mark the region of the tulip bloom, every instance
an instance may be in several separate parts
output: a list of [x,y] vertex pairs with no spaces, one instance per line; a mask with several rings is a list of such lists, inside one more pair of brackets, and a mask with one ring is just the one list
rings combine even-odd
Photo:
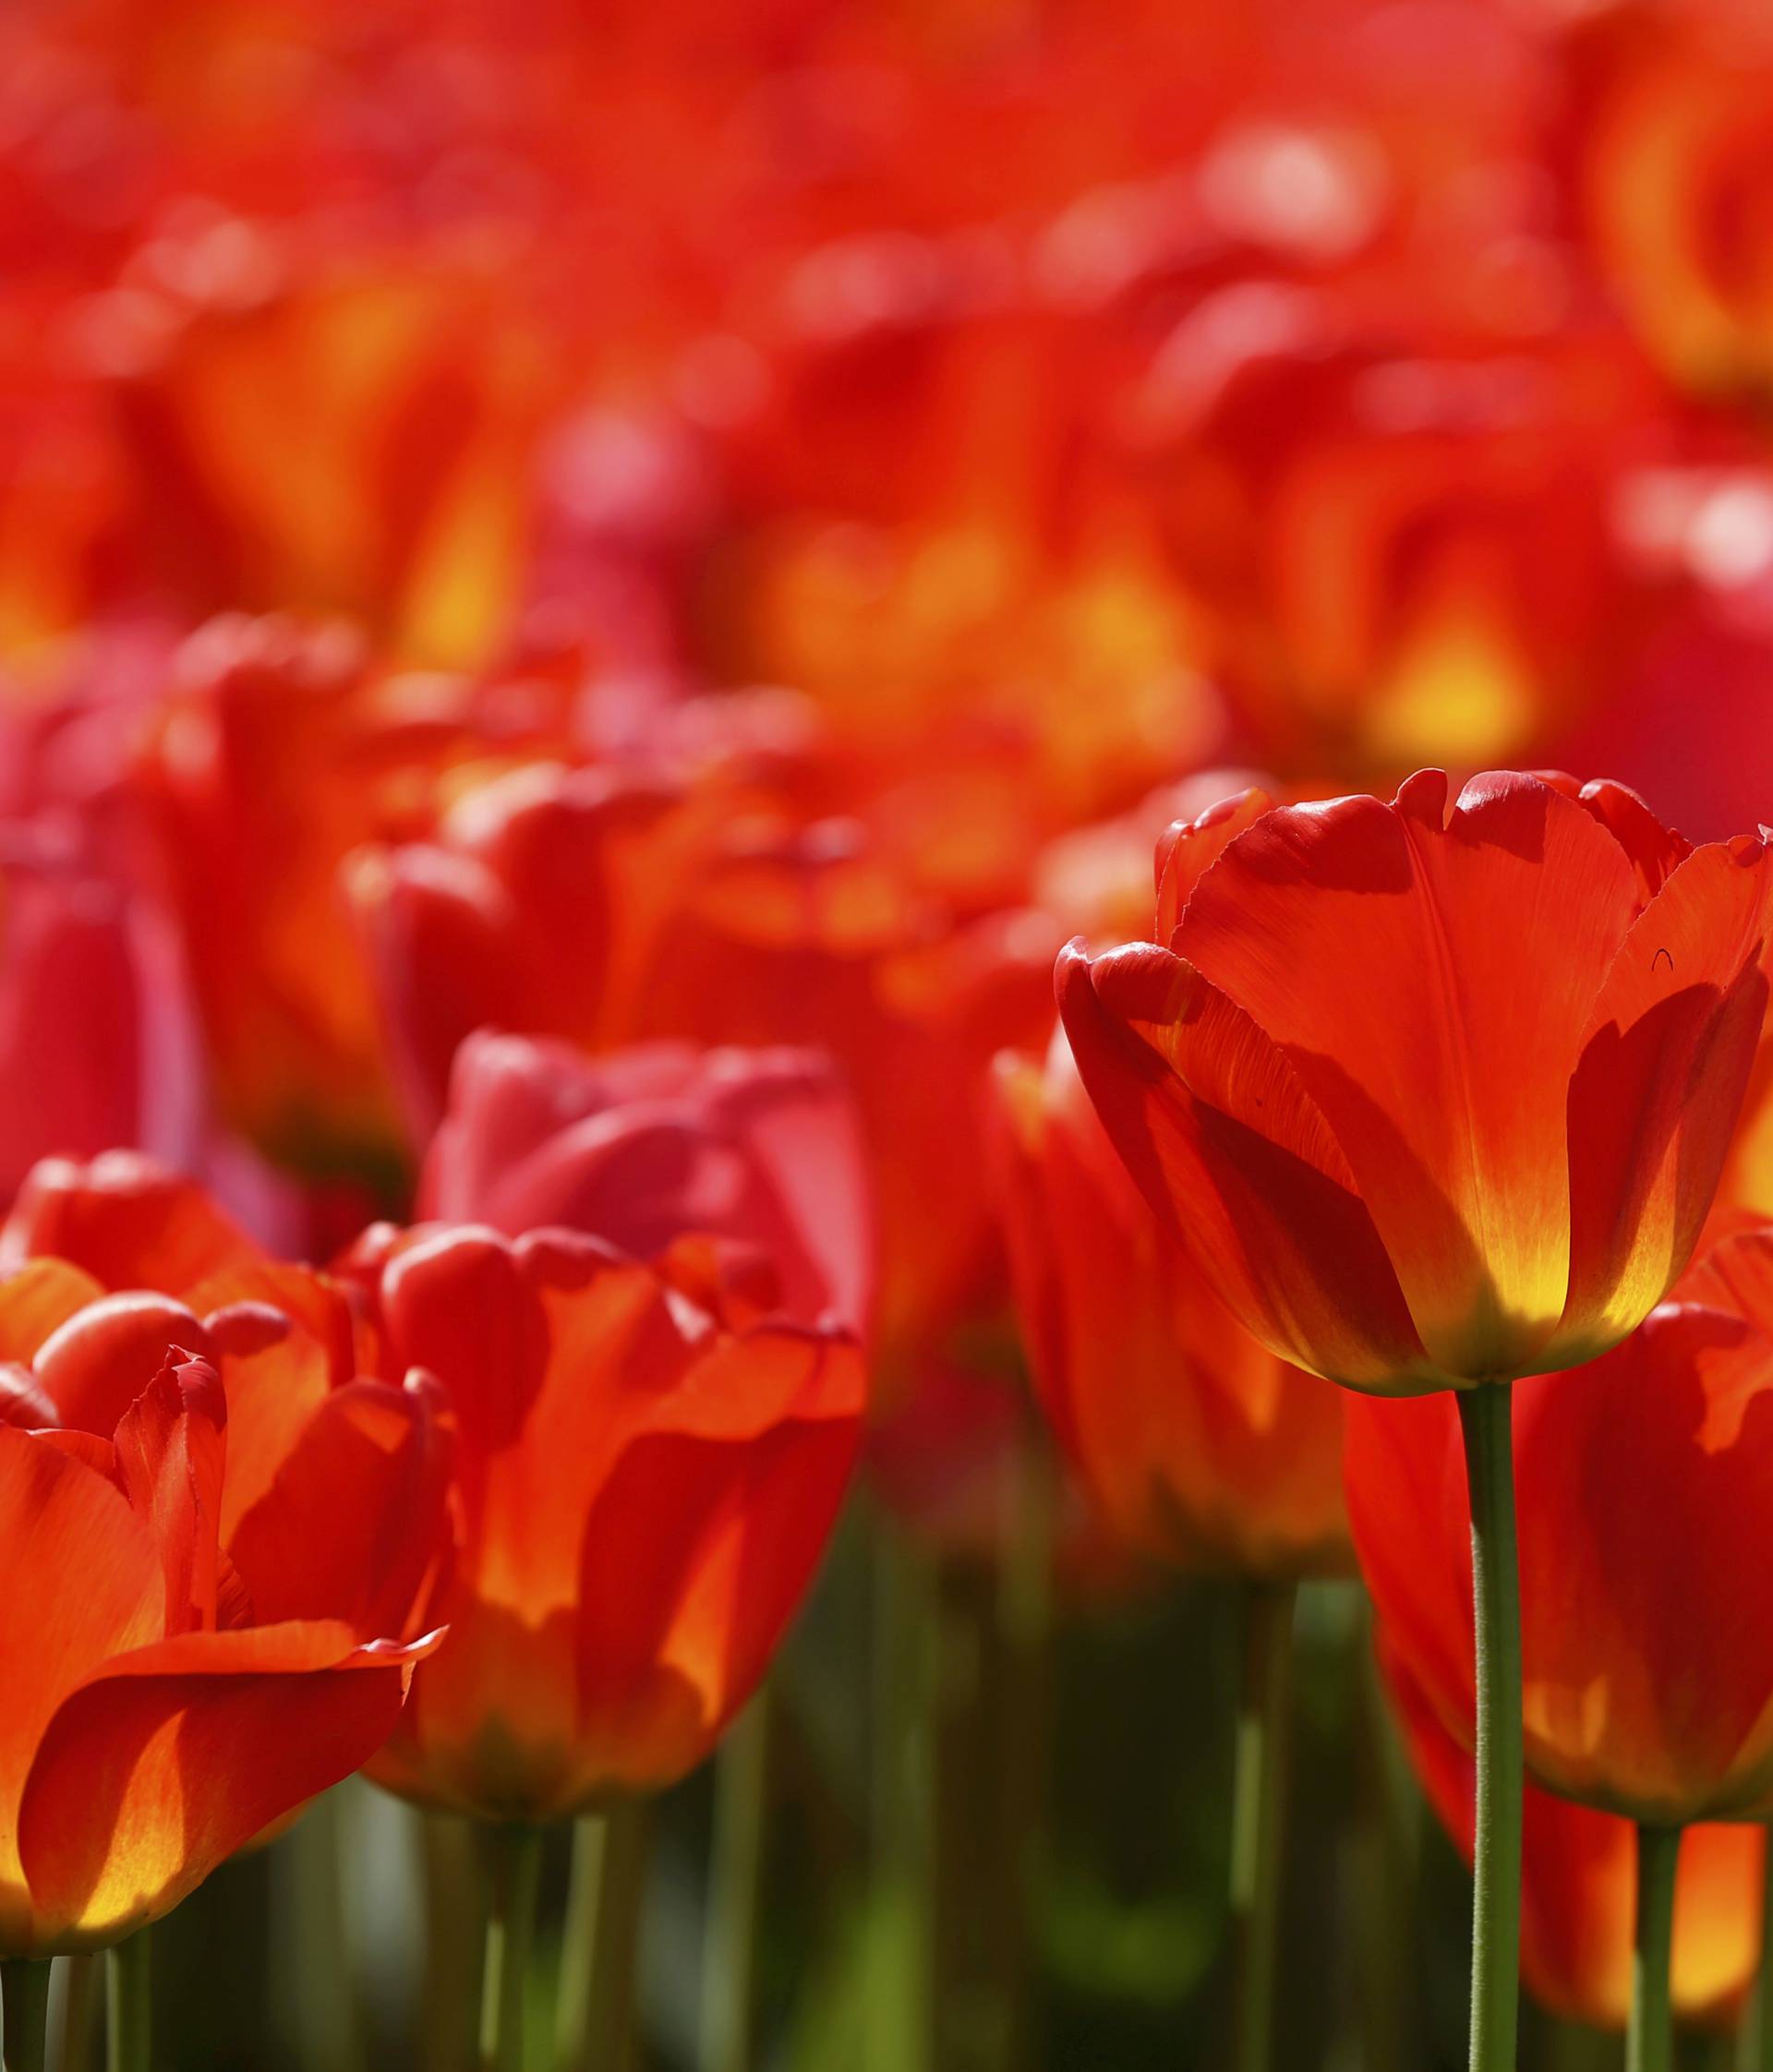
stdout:
[[1009,1246],[1012,1277],[1037,1389],[1055,1433],[1107,1521],[1125,1544],[1163,1560],[1278,1579],[1345,1565],[1348,1554],[1341,1484],[1341,1395],[1277,1359],[1232,1319],[1188,1256],[1159,1224],[1106,1139],[1060,1033],[1043,1066],[1024,1055],[1001,1054],[996,1068],[998,1195]]
[[456,1051],[448,1109],[427,1154],[418,1187],[418,1213],[425,1220],[484,1223],[513,1238],[533,1228],[559,1226],[602,1237],[641,1259],[657,1256],[688,1233],[702,1233],[762,1251],[780,1276],[782,1309],[810,1324],[831,1312],[861,1331],[872,1307],[873,1218],[858,1119],[830,1062],[814,1052],[716,1050],[660,1042],[594,1060],[563,1042],[480,1030]]
[[440,1379],[458,1433],[455,1547],[429,1612],[452,1632],[416,1681],[411,1711],[369,1774],[416,1801],[501,1822],[545,1823],[671,1782],[701,1761],[757,1684],[821,1555],[853,1465],[863,1404],[863,1367],[852,1334],[757,1314],[753,1287],[671,1277],[570,1232],[542,1230],[513,1241],[483,1226],[369,1232],[343,1267],[357,1283],[386,1367],[421,1366]]
[[[1773,1608],[1761,1547],[1773,1482],[1773,1229],[1727,1238],[1627,1342],[1580,1371],[1517,1383],[1514,1456],[1525,1590],[1523,1631],[1526,1762],[1539,1785],[1582,1802],[1660,1825],[1757,1815],[1773,1802]],[[1469,1747],[1473,1732],[1468,1565],[1456,1421],[1445,1398],[1399,1404],[1351,1403],[1345,1457],[1350,1513],[1359,1561],[1393,1649],[1444,1728]]]
[[[1625,2027],[1631,2001],[1636,1874],[1632,1825],[1621,1818],[1528,1786],[1525,1794],[1521,1959],[1524,1977],[1541,2005],[1567,2018],[1615,2031]],[[1696,1825],[1688,1831],[1680,1855],[1671,1980],[1674,2006],[1690,2019],[1733,2019],[1757,1965],[1767,1831],[1757,1824]],[[1381,1644],[1385,1680],[1413,1767],[1434,1812],[1468,1862],[1474,1850],[1472,1757],[1446,1729],[1391,1649]]]
[[436,1389],[418,1377],[404,1389],[351,1378],[295,1403],[286,1399],[288,1319],[261,1303],[232,1302],[201,1314],[151,1292],[105,1295],[92,1277],[66,1261],[39,1258],[0,1282],[0,1533],[12,1587],[0,1625],[7,1703],[0,1728],[0,1951],[30,1956],[109,1944],[170,1909],[235,1849],[363,1763],[394,1726],[415,1663],[428,1648],[413,1617],[439,1556],[449,1460]]
[[1083,1079],[1129,1168],[1251,1331],[1283,1357],[1360,1390],[1402,1394],[1573,1367],[1618,1343],[1654,1307],[1686,1263],[1713,1195],[1743,1096],[1768,990],[1761,967],[1773,886],[1764,842],[1749,837],[1692,849],[1623,789],[1502,772],[1473,779],[1449,811],[1443,776],[1414,777],[1390,805],[1367,797],[1269,811],[1255,793],[1172,832],[1163,875],[1161,940],[1091,958],[1074,944],[1058,965],[1060,1006]]

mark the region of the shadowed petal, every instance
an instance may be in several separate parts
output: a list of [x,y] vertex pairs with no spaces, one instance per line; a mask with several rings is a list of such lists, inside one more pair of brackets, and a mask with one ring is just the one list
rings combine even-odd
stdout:
[[1552,1349],[1560,1365],[1580,1360],[1613,1343],[1656,1305],[1685,1266],[1713,1201],[1751,1072],[1769,990],[1760,965],[1773,917],[1773,861],[1757,839],[1702,848],[1679,865],[1627,937],[1596,1004],[1569,1097],[1572,1240],[1571,1279],[1563,1322]]
[[1210,1278],[1248,1329],[1280,1357],[1352,1386],[1385,1391],[1444,1385],[1417,1340],[1393,1271],[1338,1144],[1279,1051],[1253,1022],[1187,963],[1156,946],[1127,947],[1092,962],[1077,944],[1062,953],[1055,976],[1060,1010],[1080,1075],[1111,1138],[1162,1221],[1200,1259]]
[[18,1839],[18,1802],[43,1728],[66,1693],[116,1651],[136,1647],[158,1633],[163,1594],[162,1569],[149,1532],[109,1476],[58,1446],[0,1426],[0,1559],[9,1584],[0,1594],[0,1659],[8,1665],[5,1705],[0,1705],[0,1952],[21,1955],[31,1948],[30,1906],[23,1887]]
[[54,1946],[97,1946],[117,1940],[141,1921],[163,1913],[272,1821],[357,1769],[388,1735],[398,1717],[414,1662],[432,1644],[361,1645],[342,1623],[291,1623],[239,1631],[187,1633],[119,1656],[65,1699],[48,1724],[26,1784],[19,1816],[19,1851],[33,1898]]

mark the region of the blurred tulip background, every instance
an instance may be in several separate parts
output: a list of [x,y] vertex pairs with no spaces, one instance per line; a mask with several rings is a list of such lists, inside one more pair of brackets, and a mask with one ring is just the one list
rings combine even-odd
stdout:
[[[0,8],[0,1971],[6,2072],[1773,2072],[1773,14],[1740,0],[7,0]],[[1468,2056],[1475,1861],[1492,1946]],[[1521,1591],[1509,1682],[1502,1524]],[[1496,1809],[1524,1779],[1517,1878]]]

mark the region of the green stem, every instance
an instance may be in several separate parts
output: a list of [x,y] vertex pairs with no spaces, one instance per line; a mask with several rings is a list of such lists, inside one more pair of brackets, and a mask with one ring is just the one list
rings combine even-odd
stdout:
[[756,1938],[764,1870],[770,1737],[767,1689],[760,1690],[727,1736],[717,1759],[715,1812],[706,1929],[705,1934],[698,2062],[702,2072],[751,2072]]
[[1236,1946],[1236,2072],[1267,2072],[1272,2058],[1273,2015],[1276,1992],[1286,1751],[1296,1589],[1290,1583],[1257,1582],[1249,1589],[1246,1616],[1244,1674],[1236,1727],[1230,1876],[1231,1909]]
[[107,1952],[107,2072],[152,2072],[151,2008],[151,1947],[149,1930],[142,1928]]
[[1773,1828],[1765,1829],[1760,1955],[1757,1983],[1752,2006],[1745,2016],[1741,2030],[1741,2072],[1773,2072]]
[[51,1964],[50,1959],[16,1958],[0,1963],[0,1991],[4,2006],[4,2072],[44,2072]]
[[861,2058],[865,2072],[900,2072],[907,2052],[917,2066],[940,2063],[935,1983],[941,1883],[935,1806],[941,1671],[941,1624],[934,1563],[889,1515],[874,1512],[869,1869],[874,1921],[903,1921],[904,1933],[873,1936],[864,1977]]
[[1472,2072],[1515,2072],[1523,1774],[1520,1596],[1515,1533],[1510,1388],[1502,1383],[1483,1383],[1458,1392],[1471,1509],[1477,1705],[1476,1881],[1473,1930],[1469,2065]]
[[1011,1536],[1002,1573],[996,1617],[1007,1715],[996,1734],[1003,1776],[1001,1829],[1006,1852],[995,1901],[1006,1924],[1004,2072],[1026,2072],[1037,2044],[1031,1990],[1037,1911],[1048,1874],[1055,1604],[1054,1562],[1059,1497],[1058,1471],[1049,1440],[1030,1401],[1021,1440]]
[[[278,1847],[278,1876],[272,1886],[272,1976],[278,2021],[303,2072],[363,2072],[367,2061],[357,1981],[345,1911],[347,1880],[344,1862],[345,1793],[367,1788],[346,1784],[326,1793],[309,1806]],[[360,1803],[351,1809],[361,1817],[366,1810]]]
[[1670,1968],[1678,1861],[1683,1828],[1640,1825],[1637,1830],[1636,1937],[1634,1961],[1631,2014],[1627,2042],[1627,2072],[1670,2072],[1673,2061],[1673,2023],[1670,1989]]
[[102,1970],[102,1953],[88,1951],[76,1953],[66,1960],[65,1987],[58,2062],[59,2072],[87,2072],[92,2059],[95,2019],[99,2010]]
[[648,1807],[643,1800],[619,1802],[608,1814],[584,1817],[575,1825],[557,2012],[555,2062],[559,2072],[623,2072],[632,2052],[636,1958],[646,1870]]
[[525,2066],[525,2016],[542,1859],[543,1833],[537,1827],[513,1825],[495,1831],[492,1888],[487,1920],[479,2029],[480,2072],[523,2072]]
[[484,1946],[484,1873],[476,1825],[460,1816],[406,1811],[416,1831],[425,1891],[425,1946],[416,2055],[428,2072],[471,2072],[477,2054],[479,1973]]

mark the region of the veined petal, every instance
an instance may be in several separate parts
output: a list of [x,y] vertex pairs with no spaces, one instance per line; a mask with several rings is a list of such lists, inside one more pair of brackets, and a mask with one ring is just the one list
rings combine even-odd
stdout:
[[22,1795],[18,1849],[47,1948],[103,1946],[172,1908],[223,1861],[282,1815],[358,1768],[388,1735],[397,1719],[414,1664],[434,1643],[360,1644],[350,1628],[335,1622],[291,1622],[277,1626],[184,1634],[118,1656],[66,1697],[44,1730]]
[[361,1379],[332,1391],[320,1402],[265,1493],[243,1516],[229,1540],[229,1550],[260,1622],[327,1619],[344,1621],[363,1638],[405,1633],[442,1557],[452,1450],[445,1406],[439,1385],[416,1369],[403,1388]]
[[730,1439],[699,1436],[682,1428],[647,1432],[624,1450],[591,1512],[583,1543],[578,1640],[585,1789],[658,1785],[675,1780],[703,1757],[756,1686],[819,1562],[848,1485],[860,1440],[861,1362],[853,1343],[824,1347],[814,1357],[845,1370],[835,1386],[850,1415],[784,1418],[753,1436]]
[[1155,861],[1157,907],[1152,939],[1164,946],[1174,947],[1174,935],[1196,884],[1235,838],[1273,807],[1273,800],[1260,788],[1252,787],[1221,801],[1191,821],[1176,821],[1159,840]]
[[1596,1002],[1567,1102],[1573,1230],[1570,1283],[1564,1318],[1547,1365],[1568,1365],[1594,1355],[1622,1337],[1659,1301],[1686,1265],[1714,1199],[1753,1066],[1769,990],[1761,962],[1773,921],[1773,864],[1764,842],[1746,839],[1701,848],[1681,863],[1634,924]]
[[10,1583],[0,1594],[0,1658],[8,1666],[6,1704],[0,1706],[0,1952],[27,1955],[38,1946],[39,1932],[18,1859],[18,1802],[42,1732],[65,1695],[116,1651],[137,1647],[159,1632],[164,1590],[161,1568],[150,1533],[110,1476],[64,1449],[17,1429],[0,1427],[0,1556]]
[[1423,1352],[1392,1269],[1340,1147],[1283,1055],[1249,1018],[1185,961],[1154,946],[1128,946],[1092,962],[1076,943],[1060,955],[1056,976],[1060,1010],[1080,1075],[1110,1137],[1161,1220],[1202,1261],[1209,1277],[1252,1334],[1284,1359],[1354,1387],[1399,1393],[1447,1383]]
[[118,1479],[132,1506],[147,1520],[160,1554],[165,1579],[164,1632],[169,1635],[213,1628],[217,1620],[220,1523],[226,1443],[226,1404],[219,1377],[210,1362],[169,1354],[157,1375],[115,1428],[115,1456]]

